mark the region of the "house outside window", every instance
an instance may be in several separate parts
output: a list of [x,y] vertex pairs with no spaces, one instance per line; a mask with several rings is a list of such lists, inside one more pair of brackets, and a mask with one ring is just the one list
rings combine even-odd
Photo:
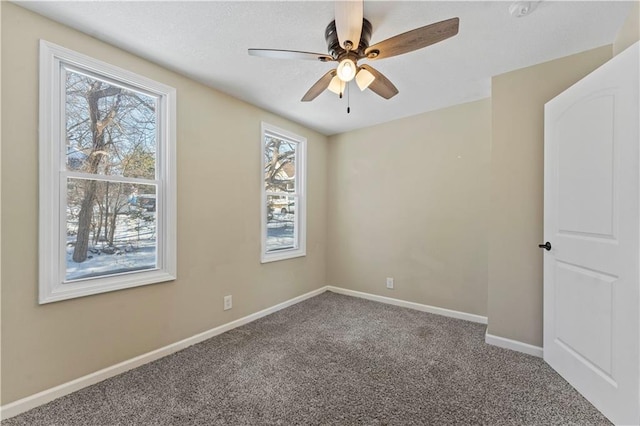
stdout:
[[262,227],[262,254],[261,259],[263,263],[302,256],[306,255],[306,139],[300,136],[266,123],[262,123],[261,139],[262,153],[262,203],[261,207]]
[[50,43],[41,40],[40,56],[40,304],[175,279],[176,273],[175,232],[175,89]]

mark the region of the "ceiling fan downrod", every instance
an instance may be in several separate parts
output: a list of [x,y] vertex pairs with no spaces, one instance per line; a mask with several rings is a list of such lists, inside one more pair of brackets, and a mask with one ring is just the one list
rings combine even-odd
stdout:
[[363,19],[361,35],[358,46],[353,46],[350,42],[346,45],[352,47],[348,50],[340,46],[340,44],[336,28],[335,20],[331,21],[327,26],[325,30],[325,41],[326,39],[329,54],[336,60],[339,60],[349,53],[355,54],[357,58],[361,58],[366,57],[364,53],[369,44],[372,34],[372,25],[367,19]]

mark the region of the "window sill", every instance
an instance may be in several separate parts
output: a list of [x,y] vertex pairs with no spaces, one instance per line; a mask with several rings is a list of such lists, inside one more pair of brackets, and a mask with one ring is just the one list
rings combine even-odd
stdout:
[[284,250],[279,252],[263,253],[262,255],[261,262],[262,264],[267,263],[285,260],[306,256],[306,251],[301,249],[297,249],[293,250]]
[[[78,281],[80,282],[60,283],[52,286],[44,285],[40,290],[39,304],[43,304],[55,302],[73,298],[81,297],[135,287],[176,280],[176,275],[160,270],[154,270],[146,272],[138,272],[114,276]],[[47,280],[41,278],[40,283],[46,283]]]

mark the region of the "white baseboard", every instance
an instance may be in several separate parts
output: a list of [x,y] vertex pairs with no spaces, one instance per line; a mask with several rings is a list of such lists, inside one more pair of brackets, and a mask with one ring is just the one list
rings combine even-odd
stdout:
[[522,342],[489,334],[488,331],[485,335],[485,343],[496,346],[520,352],[538,357],[543,357],[543,348]]
[[[198,334],[98,371],[40,392],[0,407],[0,420],[7,419],[94,384],[166,356],[213,337],[318,295],[327,291],[417,310],[483,324],[487,324],[487,317],[397,299],[360,292],[332,286],[325,286],[258,312]],[[521,345],[542,350],[540,348],[507,339],[491,336],[491,338],[503,341],[514,342],[512,346]],[[485,342],[527,353],[531,352],[512,347],[490,342],[488,333]]]
[[156,360],[223,333],[298,303],[327,291],[326,286],[315,290],[263,310],[174,343],[87,375],[13,402],[0,407],[0,420],[7,419],[49,402],[53,400],[140,366]]
[[365,299],[398,306],[435,314],[469,321],[477,323],[486,324],[488,323],[487,317],[453,310],[446,309],[398,299],[361,292],[333,286],[327,286],[327,290],[333,292]]

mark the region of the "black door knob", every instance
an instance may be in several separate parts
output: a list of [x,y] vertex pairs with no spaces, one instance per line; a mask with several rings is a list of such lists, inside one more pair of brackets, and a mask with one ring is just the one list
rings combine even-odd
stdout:
[[543,248],[549,251],[551,250],[551,246],[550,242],[546,242],[545,244],[538,244],[538,245],[539,248]]

